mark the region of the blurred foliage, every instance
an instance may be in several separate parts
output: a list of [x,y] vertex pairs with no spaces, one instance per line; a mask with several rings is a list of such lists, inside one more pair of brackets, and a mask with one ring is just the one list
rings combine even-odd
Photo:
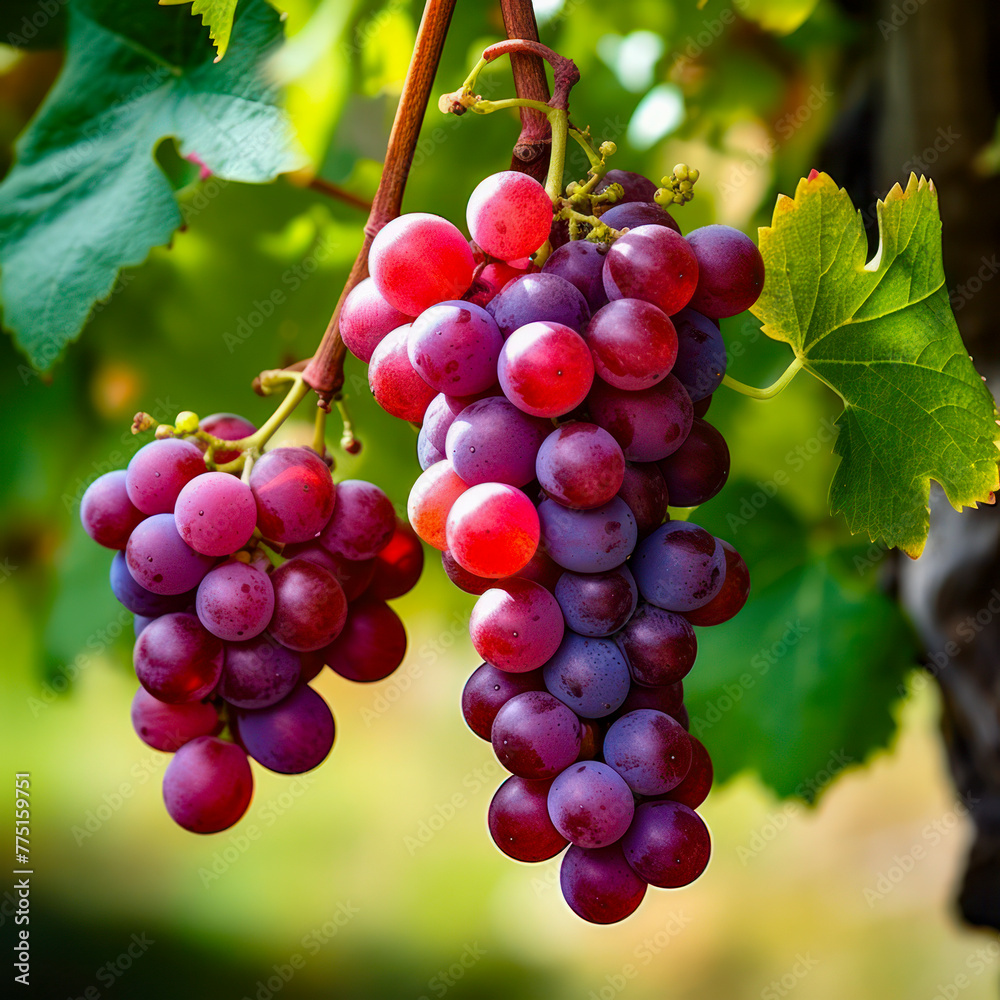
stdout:
[[[846,778],[826,796],[816,819],[797,814],[787,844],[749,863],[736,861],[738,848],[794,805],[769,799],[744,775],[708,801],[718,859],[694,892],[657,897],[614,931],[583,927],[558,901],[551,864],[531,871],[496,855],[484,829],[485,804],[501,776],[488,748],[464,730],[457,705],[462,683],[475,663],[464,625],[472,600],[448,585],[433,555],[418,590],[399,603],[413,644],[399,675],[370,688],[323,679],[341,728],[338,747],[286,822],[269,834],[268,805],[289,788],[287,780],[262,774],[256,802],[233,838],[254,824],[265,831],[260,844],[241,850],[229,837],[193,838],[170,826],[156,792],[163,760],[150,762],[129,727],[131,625],[104,585],[111,556],[86,540],[75,515],[85,485],[104,470],[122,466],[142,442],[127,432],[135,409],[169,420],[180,410],[235,411],[260,422],[273,406],[248,389],[256,372],[308,356],[316,345],[362,239],[363,214],[282,179],[258,186],[195,176],[169,142],[157,154],[178,196],[186,225],[140,267],[126,269],[79,339],[44,377],[5,338],[0,343],[0,388],[6,433],[0,437],[0,554],[11,577],[0,589],[0,615],[13,663],[2,690],[22,710],[4,737],[6,749],[33,747],[53,824],[39,841],[53,873],[64,877],[38,900],[40,927],[68,942],[52,995],[79,995],[136,931],[163,941],[114,996],[248,997],[349,899],[362,906],[362,915],[326,943],[281,997],[441,996],[431,981],[479,940],[488,953],[454,989],[469,997],[568,998],[600,992],[679,909],[694,921],[683,937],[658,946],[628,996],[756,998],[820,940],[824,964],[803,990],[812,998],[912,996],[936,976],[950,983],[973,946],[937,918],[958,842],[879,911],[854,899],[891,859],[887,829],[920,843],[923,818],[949,810],[938,763],[919,747],[897,763],[876,765],[870,793]],[[702,654],[686,685],[691,717],[706,719],[747,672],[756,682],[703,735],[725,780],[752,769],[781,794],[813,799],[825,781],[889,743],[914,646],[908,624],[884,591],[882,553],[826,513],[835,460],[824,437],[839,408],[835,394],[801,377],[771,403],[719,391],[708,415],[731,443],[734,475],[722,494],[693,516],[746,554],[755,586],[751,604],[733,623],[699,633]],[[864,29],[825,0],[708,0],[546,0],[537,4],[542,40],[575,59],[584,76],[572,100],[574,121],[619,144],[615,165],[659,178],[680,160],[702,170],[696,200],[677,212],[684,231],[717,220],[748,230],[768,222],[775,197],[808,172],[838,110],[844,54]],[[407,0],[287,0],[286,44],[270,62],[303,146],[319,174],[368,199],[373,195],[420,8]],[[466,198],[483,175],[506,168],[519,127],[515,114],[446,119],[430,102],[403,208],[440,213],[462,224]],[[340,475],[372,479],[402,508],[417,468],[412,430],[382,413],[369,397],[363,364],[348,362],[348,405],[365,448],[354,458],[331,444]],[[59,68],[57,54],[0,48],[0,134],[6,156]],[[503,36],[497,4],[459,3],[434,87],[456,90],[483,47]],[[789,353],[747,316],[723,322],[734,378],[767,385],[788,365]],[[402,847],[458,789],[467,805],[436,839],[412,853]],[[133,796],[90,836],[73,834],[124,782]],[[762,674],[753,659],[781,642],[789,620],[810,629]],[[512,92],[509,69],[498,62],[483,72],[482,94],[496,98]],[[18,2],[0,12],[0,38],[10,36],[38,5]],[[309,440],[305,414],[286,428],[283,440]],[[849,851],[851,887],[835,864],[835,849]],[[924,700],[911,723],[926,732],[933,706]],[[566,177],[583,175],[587,163],[573,153]],[[985,997],[986,975],[962,996]]]

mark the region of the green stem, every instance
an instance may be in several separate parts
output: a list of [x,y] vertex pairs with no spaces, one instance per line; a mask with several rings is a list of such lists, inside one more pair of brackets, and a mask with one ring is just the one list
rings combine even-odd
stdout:
[[480,100],[470,105],[469,109],[476,113],[485,115],[497,111],[515,108],[531,108],[549,116],[553,110],[550,106],[542,102],[519,98],[509,98],[496,101]]
[[548,112],[552,135],[550,161],[545,187],[546,192],[554,206],[562,196],[563,184],[563,178],[568,135],[568,113],[563,110],[550,108]]
[[803,360],[796,356],[780,377],[771,385],[761,389],[747,385],[732,378],[728,375],[724,375],[722,384],[749,397],[762,400],[767,400],[776,396],[788,385],[803,366]]

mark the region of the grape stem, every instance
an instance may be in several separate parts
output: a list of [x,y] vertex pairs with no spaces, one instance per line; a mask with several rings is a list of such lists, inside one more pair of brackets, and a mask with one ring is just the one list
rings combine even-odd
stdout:
[[803,366],[803,361],[796,356],[779,378],[770,385],[762,389],[747,385],[726,375],[723,378],[722,384],[749,397],[762,400],[768,400],[774,398],[788,385]]
[[316,353],[303,371],[304,383],[317,393],[322,407],[327,410],[344,382],[343,366],[347,350],[340,336],[339,320],[345,298],[355,286],[368,276],[368,254],[374,237],[389,222],[399,216],[404,191],[424,115],[456,0],[427,0],[390,136],[382,175],[364,231],[364,240]]

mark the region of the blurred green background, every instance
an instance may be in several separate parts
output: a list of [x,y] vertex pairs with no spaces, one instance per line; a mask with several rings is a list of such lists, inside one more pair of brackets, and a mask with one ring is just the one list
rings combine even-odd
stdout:
[[[129,726],[131,621],[105,587],[110,555],[85,538],[75,515],[84,488],[97,474],[123,465],[142,442],[128,432],[137,408],[169,422],[179,410],[239,412],[260,422],[274,405],[249,391],[255,373],[311,354],[361,242],[364,213],[286,181],[252,187],[210,179],[179,190],[187,227],[123,280],[50,373],[35,373],[5,337],[0,343],[0,559],[0,627],[5,640],[3,755],[11,770],[32,772],[33,930],[35,993],[48,998],[468,998],[728,998],[981,998],[993,995],[1000,965],[998,937],[958,926],[950,902],[968,838],[964,806],[955,800],[936,732],[937,692],[916,665],[912,629],[885,591],[883,552],[855,539],[825,511],[834,461],[823,434],[840,407],[831,392],[802,378],[768,405],[720,390],[709,415],[729,440],[734,459],[730,485],[695,518],[736,545],[751,564],[756,597],[742,617],[701,638],[701,655],[687,686],[689,708],[723,778],[703,808],[716,848],[706,875],[686,891],[651,891],[636,916],[612,928],[586,926],[562,903],[555,862],[526,867],[501,856],[487,835],[484,812],[503,775],[488,746],[465,729],[458,705],[463,682],[477,663],[465,630],[472,599],[449,585],[433,553],[417,591],[396,603],[411,637],[406,661],[392,679],[362,687],[324,673],[316,683],[339,721],[335,753],[317,772],[292,780],[260,770],[251,812],[233,831],[205,838],[184,833],[166,818],[158,787],[167,758],[142,745]],[[542,39],[576,61],[584,76],[572,99],[574,121],[619,144],[614,165],[660,177],[681,159],[703,170],[696,200],[677,212],[684,231],[715,220],[756,232],[780,192],[831,156],[830,135],[849,96],[851,59],[884,43],[872,17],[813,0],[708,0],[538,0]],[[301,141],[322,176],[364,198],[373,196],[420,4],[288,0],[288,44],[277,67]],[[464,202],[480,178],[506,166],[519,128],[515,115],[446,119],[431,104],[403,206],[464,222]],[[348,405],[365,450],[354,458],[334,447],[339,475],[376,481],[402,509],[417,468],[414,431],[383,414],[368,397],[363,365],[348,362]],[[6,170],[14,141],[60,66],[57,53],[0,47],[0,136]],[[434,91],[455,90],[485,45],[503,36],[496,5],[459,0]],[[783,370],[789,356],[746,316],[725,323],[733,376],[763,386]],[[511,94],[509,68],[499,61],[482,75],[482,93]],[[275,289],[285,300],[248,337],[238,332]],[[780,643],[791,622],[804,622],[805,638],[792,650]],[[278,439],[308,441],[306,413]],[[815,808],[803,804],[836,775]],[[567,179],[586,166],[571,156]],[[749,669],[755,685],[732,686]]]

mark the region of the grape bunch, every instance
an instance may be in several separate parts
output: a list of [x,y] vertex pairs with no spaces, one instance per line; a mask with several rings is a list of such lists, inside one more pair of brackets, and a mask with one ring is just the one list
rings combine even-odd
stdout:
[[[253,778],[248,758],[277,773],[297,775],[325,761],[334,743],[334,718],[324,699],[310,684],[326,664],[349,680],[365,682],[386,678],[402,661],[406,647],[405,627],[387,602],[414,587],[424,566],[421,542],[378,487],[356,479],[334,483],[329,466],[312,448],[283,446],[264,453],[242,475],[208,469],[203,440],[195,435],[162,437],[140,448],[125,468],[102,475],[85,491],[80,512],[85,531],[98,543],[115,551],[109,577],[114,595],[135,617],[134,667],[139,683],[130,714],[138,736],[152,748],[174,754],[164,773],[163,794],[168,813],[181,827],[196,833],[214,833],[230,827],[244,815],[252,798]],[[227,443],[254,434],[254,425],[233,414],[215,414],[200,423],[184,414],[200,432]],[[216,449],[213,466],[237,459],[239,450]]]
[[[648,885],[679,888],[700,876],[710,857],[709,831],[696,812],[712,784],[712,765],[705,747],[688,733],[682,681],[696,660],[696,628],[723,623],[741,610],[749,591],[748,569],[735,549],[688,520],[670,520],[667,507],[692,508],[714,497],[728,478],[730,458],[723,436],[704,418],[727,363],[718,321],[752,306],[763,286],[763,262],[752,240],[730,227],[711,225],[682,236],[674,219],[655,201],[657,185],[636,174],[612,170],[593,188],[591,224],[570,228],[537,180],[506,171],[482,180],[468,202],[469,241],[453,223],[428,213],[402,215],[379,232],[370,248],[370,277],[350,292],[341,315],[342,336],[353,353],[368,363],[370,389],[386,412],[420,425],[416,451],[423,471],[409,493],[408,516],[419,537],[439,551],[450,580],[478,598],[470,619],[471,642],[482,659],[461,696],[465,720],[512,774],[494,794],[487,823],[499,850],[519,861],[539,863],[569,847],[561,866],[562,894],[578,916],[596,923],[616,922],[636,910]],[[555,247],[540,269],[532,258],[547,241]]]

